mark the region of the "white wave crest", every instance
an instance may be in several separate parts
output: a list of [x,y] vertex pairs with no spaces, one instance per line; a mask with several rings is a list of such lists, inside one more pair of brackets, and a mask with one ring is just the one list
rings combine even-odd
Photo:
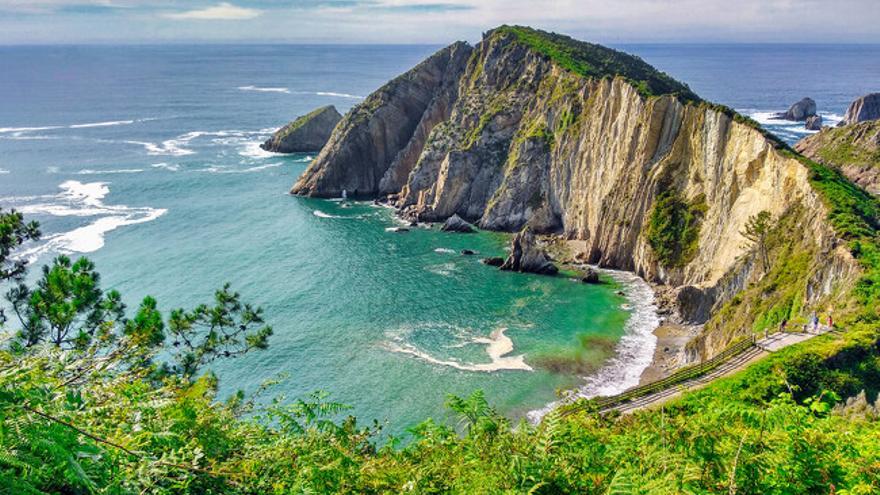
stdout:
[[159,163],[151,164],[151,167],[158,169],[162,169],[170,171],[175,172],[179,171],[180,167],[176,164],[170,164],[163,162]]
[[144,172],[144,169],[124,169],[102,170],[87,169],[83,169],[79,171],[78,170],[77,175],[92,175],[115,174],[131,174]]
[[285,87],[260,87],[252,85],[248,85],[246,86],[239,86],[237,89],[244,91],[262,92],[279,93],[289,94],[290,90]]
[[100,127],[105,127],[134,124],[137,121],[133,120],[121,120],[117,121],[112,121],[78,124],[74,124],[67,127],[73,129],[93,128]]
[[273,152],[262,149],[259,145],[264,141],[260,140],[246,143],[243,148],[239,151],[239,155],[246,157],[253,158],[266,158],[271,157],[278,156],[278,154]]
[[314,216],[321,218],[335,219],[344,218],[346,218],[342,216],[329,214],[319,210],[314,210],[313,213]]
[[5,169],[0,168],[0,175],[10,174],[10,171]]
[[614,395],[638,385],[642,373],[652,362],[657,339],[653,332],[660,324],[652,288],[643,280],[632,273],[613,270],[601,269],[601,272],[609,274],[616,280],[626,286],[627,299],[632,308],[632,312],[624,327],[624,334],[616,346],[614,357],[595,373],[587,377],[584,385],[560,401],[554,402],[538,410],[530,411],[527,415],[531,422],[536,423],[551,410],[564,402],[581,398],[588,398]]
[[334,92],[326,92],[320,91],[315,93],[316,95],[321,96],[326,96],[343,98],[358,99],[363,99],[366,97],[351,94]]
[[445,248],[436,248],[435,247],[434,252],[444,254],[454,254],[457,252],[453,249]]
[[491,362],[487,363],[463,363],[453,359],[441,359],[433,356],[414,345],[403,341],[402,336],[398,336],[391,341],[386,343],[385,347],[390,351],[414,356],[430,363],[450,367],[464,371],[487,372],[506,370],[515,370],[530,371],[534,369],[526,363],[524,355],[508,356],[515,349],[512,340],[505,335],[506,328],[501,327],[492,331],[489,337],[474,337],[462,345],[475,344],[486,345],[486,352]]
[[41,200],[51,198],[52,202],[43,202],[16,205],[15,208],[24,214],[39,215],[86,217],[98,217],[90,223],[67,232],[52,234],[44,237],[42,243],[21,253],[22,257],[34,261],[42,255],[49,252],[68,253],[86,253],[93,252],[103,247],[105,234],[120,227],[148,222],[158,218],[166,213],[166,209],[143,207],[131,207],[123,205],[106,205],[102,201],[109,192],[108,184],[103,182],[85,183],[70,180],[59,185],[61,192],[54,196],[36,196],[31,198]]

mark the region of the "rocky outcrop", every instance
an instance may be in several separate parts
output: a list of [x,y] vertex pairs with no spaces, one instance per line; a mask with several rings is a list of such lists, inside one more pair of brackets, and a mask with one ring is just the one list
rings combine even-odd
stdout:
[[808,97],[806,97],[801,100],[790,107],[786,112],[777,114],[774,118],[783,120],[796,121],[804,121],[808,118],[816,115],[817,107],[815,101]]
[[537,240],[533,232],[527,227],[513,237],[511,244],[510,255],[500,267],[501,270],[524,272],[548,275],[553,275],[557,273],[558,269],[552,262],[544,249],[538,246]]
[[814,115],[807,118],[805,124],[805,130],[812,130],[816,131],[821,130],[822,126],[822,117],[818,115]]
[[400,191],[417,160],[426,139],[436,125],[448,118],[452,105],[457,98],[458,84],[472,50],[466,43],[458,42],[439,51],[409,71],[386,84],[349,112],[341,121],[327,144],[291,190],[293,194],[321,197],[338,197],[344,189],[354,196],[369,197]]
[[794,146],[797,151],[812,159],[839,169],[851,180],[873,194],[880,195],[880,119],[834,128],[825,128],[821,132],[804,138]]
[[472,225],[457,215],[453,215],[447,219],[440,228],[440,230],[448,232],[471,233],[475,231]]
[[[702,325],[742,289],[763,275],[742,232],[750,217],[767,210],[775,221],[794,211],[809,211],[797,228],[808,235],[811,277],[826,268],[826,257],[839,242],[827,221],[827,208],[811,185],[809,168],[777,141],[732,111],[697,99],[684,85],[670,80],[640,60],[609,49],[534,30],[505,27],[488,32],[474,49],[455,43],[409,73],[426,71],[425,64],[453,67],[420,86],[420,100],[443,101],[444,112],[431,113],[430,124],[401,126],[381,113],[386,104],[395,115],[400,107],[412,107],[407,84],[401,97],[384,86],[369,125],[383,131],[372,135],[341,122],[327,147],[293,189],[300,194],[334,196],[341,187],[377,195],[391,194],[402,215],[422,221],[442,221],[456,214],[484,229],[515,232],[529,228],[518,236],[521,250],[524,236],[551,232],[585,242],[588,263],[633,271],[652,282],[676,288],[688,322]],[[721,348],[736,335],[720,332],[703,340],[707,354]],[[834,286],[806,294],[803,304],[814,304],[833,292]],[[839,280],[847,280],[846,273],[857,269],[853,259],[845,260]],[[664,226],[660,236],[650,236],[652,225]],[[513,257],[504,264],[522,266],[522,256]],[[386,134],[400,127],[392,147]],[[468,54],[461,67],[454,53]],[[537,257],[536,266],[545,266],[546,257]],[[405,165],[395,157],[406,156]]]
[[839,125],[842,126],[867,121],[880,119],[880,93],[873,93],[858,98],[850,104],[843,119]]
[[590,268],[586,268],[580,278],[581,282],[589,284],[597,284],[601,283],[600,277],[598,272]]
[[281,153],[312,152],[319,151],[328,141],[335,127],[342,117],[333,105],[318,108],[306,115],[301,116],[278,130],[265,142],[259,146],[264,150]]

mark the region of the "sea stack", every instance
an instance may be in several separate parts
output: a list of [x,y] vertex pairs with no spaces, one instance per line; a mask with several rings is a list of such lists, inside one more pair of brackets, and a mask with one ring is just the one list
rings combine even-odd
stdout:
[[538,246],[536,237],[530,229],[527,227],[514,237],[511,243],[511,252],[505,262],[501,265],[500,269],[505,270],[521,272],[525,272],[548,275],[553,275],[557,273],[558,269],[552,262],[547,254],[542,248]]
[[839,125],[847,125],[867,121],[880,119],[880,93],[872,93],[858,98],[850,104],[843,119]]
[[790,107],[786,112],[777,114],[775,117],[777,119],[793,121],[806,121],[808,118],[816,115],[817,107],[815,101],[808,97],[806,97],[801,100]]
[[265,150],[280,153],[311,152],[320,151],[329,139],[335,127],[342,118],[342,116],[333,105],[329,105],[317,109],[296,119],[278,130],[264,143],[260,147]]

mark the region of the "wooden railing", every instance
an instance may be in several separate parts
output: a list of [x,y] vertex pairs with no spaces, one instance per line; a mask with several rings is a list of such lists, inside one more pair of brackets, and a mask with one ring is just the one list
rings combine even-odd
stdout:
[[606,397],[599,397],[575,403],[561,407],[560,414],[564,416],[583,410],[605,411],[623,403],[670,388],[674,386],[704,375],[717,368],[732,358],[752,348],[756,343],[756,339],[754,334],[731,345],[721,352],[713,357],[700,363],[683,368],[663,379],[629,389],[620,394]]

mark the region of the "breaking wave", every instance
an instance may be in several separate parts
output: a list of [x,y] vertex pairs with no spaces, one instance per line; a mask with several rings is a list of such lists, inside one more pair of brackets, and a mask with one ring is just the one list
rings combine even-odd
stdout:
[[131,207],[123,205],[105,205],[103,200],[109,192],[108,184],[104,182],[83,183],[71,180],[60,184],[61,192],[56,195],[49,195],[15,198],[0,198],[0,202],[14,202],[13,207],[25,215],[44,215],[62,217],[98,217],[89,223],[69,231],[44,236],[42,242],[36,246],[22,252],[20,256],[33,261],[49,251],[64,254],[93,252],[103,247],[105,234],[123,226],[138,224],[153,221],[166,213],[166,209],[143,207]]
[[284,87],[260,87],[252,85],[248,85],[246,86],[240,86],[236,89],[243,91],[263,92],[276,93],[280,93],[289,94],[290,92],[288,88]]
[[586,378],[586,383],[578,389],[569,393],[565,399],[549,404],[543,408],[528,413],[529,420],[536,424],[546,414],[562,402],[585,398],[614,395],[638,385],[642,373],[652,362],[657,339],[653,332],[661,324],[654,299],[654,293],[649,284],[634,274],[621,271],[602,269],[601,271],[608,274],[626,287],[625,291],[632,311],[624,327],[624,334],[616,345],[614,357],[595,373]]

